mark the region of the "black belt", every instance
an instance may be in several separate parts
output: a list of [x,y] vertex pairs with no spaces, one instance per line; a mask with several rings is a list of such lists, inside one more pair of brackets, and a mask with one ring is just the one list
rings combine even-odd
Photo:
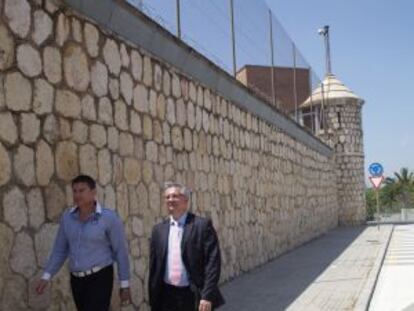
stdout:
[[190,286],[175,286],[164,282],[163,284],[164,288],[169,290],[178,292],[191,291]]

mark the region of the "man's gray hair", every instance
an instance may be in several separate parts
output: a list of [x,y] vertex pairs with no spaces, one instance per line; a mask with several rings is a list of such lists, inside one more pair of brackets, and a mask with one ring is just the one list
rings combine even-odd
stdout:
[[164,183],[164,193],[167,189],[172,188],[178,188],[180,193],[180,194],[184,195],[189,201],[191,198],[191,189],[187,187],[180,183],[168,181]]

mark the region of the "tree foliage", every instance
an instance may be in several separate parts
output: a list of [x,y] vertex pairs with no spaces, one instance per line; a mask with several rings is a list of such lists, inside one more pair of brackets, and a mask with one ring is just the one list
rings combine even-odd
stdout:
[[[393,177],[386,177],[383,187],[379,191],[380,203],[383,211],[385,209],[390,212],[398,212],[402,208],[414,208],[414,173],[407,168],[403,167],[399,172],[394,172]],[[371,188],[366,190],[366,196],[367,212],[368,218],[372,218],[376,210],[376,203],[375,190]]]

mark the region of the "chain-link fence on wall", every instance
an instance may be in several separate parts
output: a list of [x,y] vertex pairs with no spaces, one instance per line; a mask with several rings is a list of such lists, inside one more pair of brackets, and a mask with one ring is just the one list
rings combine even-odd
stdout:
[[202,54],[224,70],[235,77],[274,107],[298,120],[298,106],[309,97],[311,92],[321,81],[286,32],[281,24],[263,1],[215,0],[125,0]]

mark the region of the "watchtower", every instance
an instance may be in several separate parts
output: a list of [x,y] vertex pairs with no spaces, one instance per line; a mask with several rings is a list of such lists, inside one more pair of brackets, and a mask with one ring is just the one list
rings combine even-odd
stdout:
[[366,213],[364,191],[365,187],[364,180],[364,157],[363,142],[362,119],[362,108],[364,101],[343,84],[334,74],[327,74],[322,83],[313,91],[311,95],[304,103],[300,105],[299,117],[303,125],[314,129],[315,133],[319,137],[331,147],[335,150],[334,160],[336,165],[338,191],[339,211],[339,224],[359,224],[365,221]]

